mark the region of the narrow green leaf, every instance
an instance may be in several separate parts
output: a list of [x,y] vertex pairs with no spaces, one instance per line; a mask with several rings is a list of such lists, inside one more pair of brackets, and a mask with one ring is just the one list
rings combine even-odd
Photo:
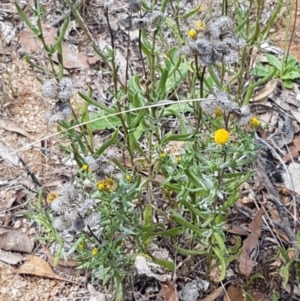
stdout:
[[68,28],[69,22],[69,17],[66,17],[63,24],[58,37],[53,47],[53,52],[55,52],[61,44],[62,41]]
[[212,247],[213,250],[215,254],[218,258],[220,260],[221,270],[220,276],[218,280],[216,281],[221,282],[223,280],[224,280],[226,272],[226,263],[223,256],[222,252],[216,247]]
[[286,288],[289,280],[290,274],[290,267],[293,262],[292,259],[291,261],[284,265],[280,268],[280,276],[283,278],[282,287],[284,289]]
[[167,134],[162,141],[163,146],[164,145],[171,141],[192,141],[194,138],[195,137],[191,134]]
[[94,154],[94,157],[97,158],[103,153],[104,153],[104,152],[113,142],[113,138],[109,138],[108,140],[104,142]]
[[294,83],[290,80],[283,80],[284,86],[288,89],[292,89],[294,85]]
[[179,214],[176,212],[172,210],[171,210],[172,212],[170,216],[170,219],[187,228],[191,230],[197,234],[201,236],[203,231],[202,231],[198,228],[189,222]]
[[286,80],[291,80],[295,79],[300,78],[300,73],[295,71],[290,71],[292,72],[285,73],[281,78],[281,79]]
[[25,57],[25,61],[32,67],[42,71],[45,71],[45,69],[39,66],[32,62],[28,55],[26,53]]
[[209,252],[210,251],[206,249],[198,250],[190,250],[182,248],[177,248],[178,253],[183,254],[189,255],[193,255],[197,256],[198,255],[208,254]]
[[23,20],[30,30],[34,31],[34,26],[29,20],[25,14],[22,9],[17,2],[18,1],[15,1],[15,5],[18,12],[18,14],[22,19]]
[[177,228],[169,229],[165,231],[158,232],[157,236],[169,237],[182,235],[184,233],[185,229],[184,227],[175,227]]
[[251,296],[250,294],[249,296],[249,294],[245,292],[244,295],[245,296],[247,301],[255,301]]
[[195,207],[195,206],[186,200],[185,199],[181,199],[180,202],[183,205],[193,213],[201,218],[201,219],[206,220],[207,220],[208,216],[208,215],[202,212],[196,208]]
[[199,12],[201,8],[202,4],[199,5],[194,9],[188,12],[181,16],[179,16],[179,18],[186,19],[188,19]]
[[89,103],[105,111],[110,114],[113,114],[118,113],[116,111],[96,101],[92,98],[91,97],[80,92],[78,92],[79,96]]
[[162,266],[172,272],[174,272],[175,268],[175,264],[174,263],[170,261],[157,258],[153,257],[152,258],[153,262],[154,262]]
[[219,247],[220,252],[225,256],[227,253],[227,249],[224,242],[224,238],[222,237],[221,236],[218,232],[214,231],[213,233],[213,237],[217,243]]
[[266,55],[266,56],[269,63],[269,64],[273,66],[280,71],[281,71],[282,65],[280,61],[273,55],[269,54]]

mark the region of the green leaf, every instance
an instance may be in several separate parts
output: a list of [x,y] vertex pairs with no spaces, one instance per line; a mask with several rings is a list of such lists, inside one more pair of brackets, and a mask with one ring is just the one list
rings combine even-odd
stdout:
[[158,98],[161,99],[165,99],[166,97],[166,82],[168,78],[168,75],[169,73],[167,69],[164,69],[162,72],[157,88]]
[[285,265],[281,267],[280,272],[280,276],[283,278],[282,287],[284,289],[286,288],[289,280],[290,272],[290,267],[293,262],[292,259],[290,262]]
[[162,141],[162,145],[164,145],[171,141],[192,141],[194,138],[195,137],[191,134],[167,134]]
[[257,64],[257,66],[251,70],[250,74],[254,76],[260,77],[264,77],[268,75],[269,74],[269,70],[264,66],[261,64]]
[[294,85],[294,83],[290,80],[283,80],[284,86],[288,89],[292,89]]
[[281,79],[286,80],[291,80],[295,79],[300,78],[300,73],[296,71],[290,71],[292,72],[285,73],[281,78]]
[[225,245],[224,242],[224,237],[221,237],[221,236],[218,232],[214,231],[213,233],[213,237],[216,241],[219,247],[218,250],[220,250],[220,251],[223,256],[227,254],[227,250]]
[[203,231],[202,231],[197,227],[191,223],[189,222],[179,214],[173,210],[171,210],[171,212],[170,219],[193,231],[194,232],[199,235],[202,235]]
[[296,236],[297,246],[300,251],[300,231],[297,231]]
[[157,236],[169,237],[182,235],[184,233],[185,229],[184,227],[176,227],[176,228],[165,230],[167,231],[162,231],[157,233]]
[[207,254],[210,252],[206,249],[198,250],[190,250],[182,248],[177,248],[178,253],[190,255],[196,255],[194,256],[200,255]]
[[59,44],[57,50],[57,55],[59,67],[59,71],[58,78],[61,79],[62,79],[62,78],[64,74],[63,58],[63,54],[61,44]]
[[244,294],[246,298],[247,301],[255,301],[251,296],[250,294],[249,296],[249,294],[245,292]]
[[182,114],[186,113],[193,112],[193,108],[187,103],[179,103],[177,104],[173,104],[164,109],[163,117],[164,116],[174,115],[174,112]]
[[106,117],[106,115],[104,111],[100,110],[97,114],[90,114],[91,125],[92,129],[102,130],[103,129],[114,129],[120,126],[121,126],[121,122],[119,118],[116,116],[114,116]]
[[174,272],[175,268],[175,264],[174,263],[170,261],[157,258],[153,257],[152,258],[153,262],[154,262],[162,266],[172,272]]
[[44,71],[45,71],[45,69],[39,66],[32,62],[27,53],[25,56],[25,60],[31,67],[36,68],[39,70]]
[[220,282],[225,278],[226,268],[226,263],[222,253],[219,248],[215,247],[212,247],[213,250],[215,254],[218,258],[220,260],[221,270],[220,276],[218,280],[216,281]]
[[296,68],[296,66],[298,62],[297,58],[293,56],[289,56],[287,60],[287,62],[284,69],[286,70]]
[[[181,199],[180,202],[183,205],[193,213],[198,216],[202,219],[206,221],[207,220],[209,220],[208,215],[202,212],[196,208],[195,207],[195,206],[186,200],[185,199]],[[214,218],[213,216],[212,218]]]
[[68,28],[69,22],[69,17],[66,17],[63,24],[58,37],[54,45],[53,49],[53,53],[56,52],[56,51],[61,44],[61,43]]
[[18,13],[18,14],[22,19],[28,27],[30,29],[34,32],[35,27],[29,20],[25,14],[22,9],[16,1],[15,4],[15,5],[17,9]]
[[78,92],[78,95],[86,101],[91,104],[105,111],[110,114],[118,113],[116,111],[96,101],[92,98],[91,97],[80,92]]
[[282,65],[280,61],[273,55],[269,54],[266,55],[266,56],[269,63],[269,64],[273,66],[280,71],[281,71]]
[[179,16],[179,18],[188,19],[199,12],[201,8],[202,4],[199,5],[194,9],[188,12],[181,16]]
[[169,2],[169,0],[163,0],[161,4],[161,11],[164,15],[166,8],[166,7]]
[[226,199],[224,203],[221,207],[221,209],[220,207],[221,212],[225,212],[226,210],[227,209],[232,206],[232,205],[236,203],[240,196],[240,192],[239,191],[236,191],[232,192],[230,196]]

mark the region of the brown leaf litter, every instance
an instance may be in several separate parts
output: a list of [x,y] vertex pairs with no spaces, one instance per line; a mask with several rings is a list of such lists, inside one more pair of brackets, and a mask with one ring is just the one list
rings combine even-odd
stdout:
[[244,240],[242,248],[243,251],[238,260],[239,262],[239,268],[241,273],[245,275],[250,275],[252,271],[252,269],[255,264],[253,260],[250,256],[252,251],[256,248],[261,231],[261,227],[263,223],[263,221],[262,217],[264,213],[265,212],[264,207],[261,207],[253,218],[253,219],[249,226],[249,229],[251,232],[245,240]]

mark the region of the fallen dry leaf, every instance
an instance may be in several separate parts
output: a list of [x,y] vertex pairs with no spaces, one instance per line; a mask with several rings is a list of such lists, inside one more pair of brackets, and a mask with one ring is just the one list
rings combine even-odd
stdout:
[[26,259],[22,256],[22,255],[18,253],[14,253],[3,250],[0,250],[0,260],[6,263],[13,265],[15,265],[24,260]]
[[242,249],[243,249],[242,253],[238,259],[240,272],[245,275],[249,275],[250,274],[255,263],[251,258],[250,255],[252,251],[257,245],[259,237],[261,232],[261,228],[263,221],[262,217],[264,213],[264,207],[261,207],[254,217],[252,221],[249,226],[249,229],[251,232],[245,240],[244,240]]
[[[69,44],[65,42],[62,42],[61,44],[63,56],[63,62],[64,68],[69,69],[87,69],[90,67],[88,61],[88,57],[82,53],[77,50],[74,46]],[[53,56],[53,61],[58,62],[57,56]]]
[[34,243],[33,239],[31,239],[25,234],[15,230],[15,229],[8,227],[0,227],[0,249],[3,249],[9,251],[15,251],[27,253],[31,253],[33,249],[34,245]]
[[225,294],[224,299],[223,301],[245,301],[244,297],[243,296],[243,292],[240,286],[237,285],[237,286],[231,284],[227,289],[227,293]]
[[293,139],[293,143],[292,145],[288,147],[289,151],[283,158],[283,161],[286,163],[295,158],[299,156],[300,148],[300,134]]
[[33,137],[28,133],[19,125],[14,121],[13,120],[5,119],[0,119],[0,127],[8,131],[15,132],[24,136],[31,140],[33,140]]
[[268,96],[275,91],[276,88],[279,81],[278,79],[274,79],[270,81],[269,81],[263,89],[258,92],[258,93],[254,95],[254,97],[249,100],[252,102],[254,102],[267,103],[268,99]]
[[0,157],[4,158],[6,160],[14,166],[18,167],[19,165],[20,160],[18,156],[14,152],[14,150],[5,146],[0,143]]
[[246,230],[237,225],[234,225],[224,224],[222,227],[223,230],[229,233],[234,234],[246,236],[250,235],[248,234],[250,233]]
[[69,258],[70,259],[65,260],[63,259],[59,259],[58,264],[54,266],[54,257],[46,247],[43,247],[43,251],[47,257],[47,261],[51,267],[55,267],[55,269],[56,269],[65,273],[72,274],[70,275],[79,274],[86,274],[87,270],[85,269],[77,269],[77,268],[80,264],[74,260]]
[[[164,275],[159,265],[151,261],[140,255],[138,255],[135,260],[134,267],[136,271],[137,276],[146,276],[150,278],[154,278],[163,283],[165,283],[170,280],[171,276],[172,275],[166,274]],[[153,272],[153,270],[157,272],[161,272],[160,274],[158,273]]]
[[162,282],[160,283],[164,291],[164,295],[165,301],[179,301],[178,293],[174,283],[170,280],[168,279],[166,282],[162,283]]
[[26,274],[53,279],[72,283],[79,285],[79,283],[74,282],[74,281],[62,278],[55,274],[48,263],[39,257],[31,255],[28,257],[28,261],[23,264],[20,268],[18,272],[20,274]]
[[[61,46],[62,47],[63,59],[64,68],[69,69],[79,68],[80,69],[86,69],[90,67],[87,56],[81,52],[78,51],[77,47],[74,46],[62,41]],[[44,48],[42,43],[39,39],[35,38],[33,33],[30,31],[24,31],[20,34],[19,41],[21,45],[22,45],[26,52],[31,53],[40,53]],[[53,27],[48,26],[44,24],[42,26],[43,30],[43,34],[45,37],[45,41],[47,45],[55,44],[58,29]],[[57,55],[54,55],[52,59],[57,63],[58,63]],[[96,60],[93,58],[92,63]]]
[[[42,43],[39,39],[35,38],[34,34],[30,31],[22,31],[19,37],[19,42],[28,53],[37,53],[41,51],[44,48]],[[47,27],[44,23],[42,26],[43,34],[45,41],[47,45],[53,44],[55,43],[58,29],[53,27]]]

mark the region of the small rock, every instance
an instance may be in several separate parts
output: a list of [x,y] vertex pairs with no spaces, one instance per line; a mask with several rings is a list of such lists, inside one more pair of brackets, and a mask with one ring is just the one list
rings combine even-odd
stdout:
[[14,225],[14,228],[19,229],[21,226],[21,221],[19,220],[17,220]]

